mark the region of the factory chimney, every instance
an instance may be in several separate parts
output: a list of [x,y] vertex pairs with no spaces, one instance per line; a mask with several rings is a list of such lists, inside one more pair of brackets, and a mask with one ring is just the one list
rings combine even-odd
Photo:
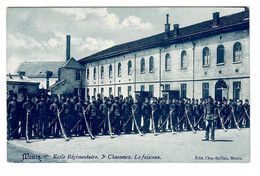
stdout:
[[67,62],[70,58],[70,40],[71,36],[69,35],[67,35],[66,38],[66,60]]

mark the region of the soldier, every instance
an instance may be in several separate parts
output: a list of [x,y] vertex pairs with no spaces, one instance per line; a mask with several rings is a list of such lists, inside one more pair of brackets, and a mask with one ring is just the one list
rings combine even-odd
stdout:
[[99,108],[97,106],[96,100],[95,96],[92,96],[92,99],[90,104],[88,105],[87,110],[88,113],[90,117],[90,128],[91,128],[94,135],[97,135],[99,131],[98,126],[101,122],[101,121],[100,117],[97,116],[97,112]]
[[132,129],[132,121],[133,121],[131,113],[131,107],[129,103],[129,99],[130,98],[126,97],[121,109],[123,120],[123,125],[125,126],[123,130],[124,130],[124,132],[128,134],[131,133]]
[[108,117],[107,119],[108,113],[107,98],[108,97],[104,97],[103,99],[103,103],[101,104],[99,108],[101,120],[104,121],[103,125],[101,127],[102,134],[105,135],[109,133],[107,133],[108,131]]
[[209,139],[209,133],[211,129],[211,139],[213,143],[215,140],[215,130],[214,113],[215,105],[213,103],[212,98],[208,98],[208,101],[206,105],[206,126],[205,131],[206,129],[205,139],[202,140],[204,141],[208,141]]
[[198,99],[196,99],[195,98],[194,103],[192,107],[193,108],[192,112],[193,110],[194,124],[194,128],[195,128],[199,129],[199,125],[200,124],[196,125],[200,119],[201,115],[200,110],[200,105],[198,103]]
[[188,131],[190,131],[193,127],[194,122],[192,116],[193,118],[193,113],[192,109],[191,100],[189,99],[187,99],[185,106],[186,123],[187,132]]
[[42,137],[45,138],[47,134],[46,135],[46,130],[45,130],[47,126],[47,114],[45,102],[45,98],[42,94],[41,99],[41,101],[36,105],[36,109],[39,121],[39,134],[44,135],[40,137]]
[[149,103],[149,98],[147,97],[146,96],[145,101],[142,106],[141,110],[143,118],[143,124],[141,128],[143,132],[149,132],[149,129],[150,123],[148,123],[150,119],[151,115],[151,105]]
[[76,136],[84,135],[84,129],[86,129],[86,125],[84,119],[83,113],[84,109],[85,106],[82,98],[80,97],[78,97],[78,102],[75,107],[75,109],[77,120],[78,122],[80,119],[80,122],[76,128]]
[[64,102],[65,103],[66,102],[66,98],[65,95],[61,95],[60,105],[62,106]]
[[138,130],[140,129],[141,125],[141,107],[140,107],[138,99],[135,99],[134,104],[133,103],[131,110],[132,108],[132,113],[134,120],[135,126],[134,124],[134,128],[135,130],[133,131],[139,132]]
[[250,107],[248,99],[246,99],[245,102],[244,106],[243,104],[245,115],[244,120],[245,118],[244,122],[244,126],[247,128],[251,127],[250,126]]
[[[162,123],[160,124],[164,126],[162,126],[161,127],[161,132],[165,132],[166,130],[166,123],[165,123],[164,122],[165,122],[168,116],[169,112],[168,106],[167,106],[165,98],[162,98],[160,104],[159,103],[159,108],[161,113],[160,114],[161,122]],[[165,124],[164,125],[163,125],[163,123]]]
[[116,96],[115,101],[112,105],[110,110],[111,112],[111,116],[112,118],[110,119],[114,119],[112,121],[112,125],[114,128],[114,133],[119,135],[121,133],[120,124],[121,117],[119,116],[121,116],[120,111],[121,113],[120,108],[118,102],[118,96],[117,98]]
[[60,133],[61,129],[59,121],[57,118],[58,116],[58,111],[61,107],[61,106],[58,101],[58,97],[56,97],[55,96],[54,101],[50,106],[50,114],[52,121],[56,119],[56,120],[50,128],[53,130],[53,136],[57,138],[60,137]]
[[[176,101],[176,99],[173,99],[171,103],[169,108],[171,113],[171,117],[169,118],[173,119],[169,121],[173,124],[169,124],[171,125],[171,129],[172,128],[176,125],[178,121],[177,116],[178,118],[178,105]],[[176,130],[174,129],[173,129],[171,130]]]
[[243,105],[243,101],[242,100],[238,100],[238,103],[236,109],[237,122],[239,127],[241,128],[242,126],[243,119],[245,115],[244,106]]
[[151,106],[152,114],[152,124],[151,122],[152,126],[152,129],[154,133],[157,131],[158,125],[158,106],[155,96],[152,100]]
[[17,95],[18,94],[14,93],[13,98],[11,102],[9,102],[7,110],[8,118],[7,117],[8,127],[8,140],[12,138],[18,139],[19,138],[18,133],[19,123],[18,116],[17,112],[18,113],[17,109],[18,105],[17,99]]
[[73,112],[74,108],[73,110],[73,105],[70,101],[70,98],[68,97],[67,96],[66,101],[62,106],[63,114],[65,121],[64,125],[65,131],[69,138],[70,137],[71,137],[70,129],[71,130],[73,126]]
[[216,105],[215,104],[216,108],[215,106],[216,110],[216,114],[215,112],[216,118],[216,123],[215,127],[218,129],[221,129],[222,128],[221,123],[221,119],[222,115],[221,117],[222,109],[222,105],[220,99],[218,99]]
[[23,105],[22,107],[26,113],[25,125],[26,141],[28,143],[30,143],[29,139],[33,138],[32,137],[32,129],[33,115],[35,114],[33,114],[35,106],[33,102],[32,103],[30,95],[27,95],[26,100],[27,100]]
[[183,131],[183,122],[185,118],[183,118],[185,115],[185,106],[182,99],[179,100],[178,108],[178,112],[179,124],[178,129],[179,127],[179,131]]
[[[51,98],[49,95],[46,97],[46,103],[45,101],[46,108],[46,112],[47,116],[46,121],[47,119],[47,126],[49,126],[52,121],[51,117],[50,116],[51,111],[50,113],[50,107],[52,103]],[[46,132],[48,135],[49,136],[53,135],[53,132],[51,128],[49,128]]]
[[21,130],[19,136],[21,137],[25,137],[25,133],[26,121],[25,122],[26,116],[26,112],[22,107],[23,105],[26,101],[26,97],[25,93],[23,93],[21,99],[18,103],[17,110],[18,113],[17,113],[19,117],[20,125],[21,123]]
[[230,112],[229,106],[227,104],[227,100],[225,99],[223,100],[222,109],[222,113],[221,114],[223,118],[224,122],[224,127],[227,128],[228,128],[228,119]]

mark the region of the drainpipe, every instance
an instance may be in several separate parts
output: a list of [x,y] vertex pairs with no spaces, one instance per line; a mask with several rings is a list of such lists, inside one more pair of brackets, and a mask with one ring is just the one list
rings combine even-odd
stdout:
[[134,93],[136,90],[136,53],[135,55],[135,70],[134,83]]
[[99,93],[99,61],[98,63],[98,95]]
[[114,57],[114,98],[116,95],[116,62]]
[[195,68],[195,42],[192,41],[193,47],[193,65],[192,70],[193,68],[193,80],[192,78],[193,82],[193,89],[192,96],[194,99],[194,95],[195,89],[194,88],[194,84],[195,74],[194,76],[195,71],[194,66]]
[[161,49],[160,47],[159,54],[159,97],[161,97]]

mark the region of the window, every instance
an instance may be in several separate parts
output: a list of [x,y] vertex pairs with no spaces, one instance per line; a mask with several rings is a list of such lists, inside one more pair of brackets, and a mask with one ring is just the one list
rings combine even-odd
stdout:
[[240,94],[241,86],[241,82],[233,82],[233,99],[236,100],[240,99]]
[[224,64],[224,46],[223,45],[219,45],[217,49],[217,64]]
[[149,90],[151,98],[152,97],[154,96],[154,86],[153,85],[149,85]]
[[165,56],[165,69],[166,71],[170,70],[170,58],[171,60],[170,55],[168,52]]
[[142,74],[145,73],[145,61],[143,57],[141,60],[140,70]]
[[104,77],[104,68],[105,67],[101,66],[101,79],[105,78]]
[[118,98],[121,94],[121,87],[118,87]]
[[81,88],[80,91],[80,95],[83,97],[85,97],[85,88]]
[[80,75],[81,77],[80,71],[81,70],[76,70],[76,80],[80,80]]
[[145,91],[145,85],[141,85],[140,87],[140,91]]
[[186,98],[186,84],[181,84],[181,98]]
[[242,56],[241,49],[241,43],[240,42],[236,42],[233,47],[233,62],[240,62],[242,58],[240,57]]
[[121,63],[118,63],[118,77],[121,77]]
[[170,84],[165,84],[165,90],[170,90]]
[[89,96],[89,88],[87,88],[87,96]]
[[205,66],[209,65],[209,48],[207,47],[206,46],[203,50],[203,64],[202,62],[203,66]]
[[89,67],[87,70],[87,79],[89,79]]
[[130,86],[128,86],[128,97],[132,95],[131,92],[132,87]]
[[188,62],[187,53],[184,49],[181,53],[181,69],[186,69],[187,67]]
[[202,83],[202,98],[204,99],[209,97],[209,83]]
[[78,96],[78,88],[74,88],[73,96],[74,94],[74,96]]
[[112,65],[109,65],[109,78],[112,78]]
[[112,88],[110,86],[109,91],[109,96],[113,95],[112,94]]
[[132,73],[132,63],[130,59],[128,62],[128,75],[131,75]]
[[94,68],[93,73],[93,78],[95,81],[96,77],[96,68]]
[[149,59],[149,72],[153,72],[154,68],[154,59],[152,55]]
[[104,94],[104,88],[101,88],[101,95],[103,98]]
[[93,91],[93,96],[96,96],[96,88],[94,88]]

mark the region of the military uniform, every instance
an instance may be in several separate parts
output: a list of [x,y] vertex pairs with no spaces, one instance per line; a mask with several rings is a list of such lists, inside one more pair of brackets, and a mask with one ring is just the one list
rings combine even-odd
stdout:
[[[8,116],[8,124],[10,124],[9,131],[8,129],[9,133],[9,136],[12,132],[13,133],[12,136],[10,136],[8,137],[19,138],[18,134],[18,130],[17,130],[16,130],[19,126],[19,121],[17,111],[18,106],[18,102],[15,100],[11,100],[13,101],[9,102],[7,110]],[[15,132],[14,132],[15,130],[17,131]]]
[[83,115],[84,105],[85,104],[81,101],[80,101],[76,104],[75,109],[77,120],[78,122],[81,118],[81,120],[77,127],[76,128],[76,134],[77,136],[82,135],[84,135],[84,129],[86,129],[86,126]]
[[170,107],[171,117],[169,118],[172,118],[172,124],[169,125],[172,125],[173,127],[177,124],[178,120],[177,117],[178,119],[178,106],[176,102],[172,102],[174,103],[171,103],[169,109]]
[[73,120],[74,122],[73,115],[73,104],[71,102],[67,101],[62,105],[63,112],[62,113],[63,117],[64,115],[65,122],[64,129],[65,127],[66,134],[70,137],[71,135],[70,131],[73,127]]
[[[140,129],[141,125],[141,108],[138,102],[135,102],[132,106],[132,113],[135,119],[136,119],[136,123],[138,124],[136,124]],[[135,125],[134,126],[134,131],[138,132],[137,131],[137,129]]]
[[[28,137],[31,138],[32,138],[32,126],[34,113],[35,107],[34,103],[30,101],[26,101],[23,105],[22,107],[26,113],[26,118],[27,118],[28,115],[28,125],[27,123],[28,129]],[[25,131],[26,129],[26,119],[25,120]]]
[[144,102],[141,109],[143,118],[143,123],[145,123],[147,124],[143,124],[143,125],[142,129],[146,132],[149,132],[149,127],[150,125],[149,120],[151,116],[151,107],[149,103],[145,102]]
[[[53,102],[55,103],[51,104],[50,109],[51,120],[52,118],[53,120],[57,118],[58,116],[58,110],[60,110],[60,108],[61,108],[59,103],[57,102]],[[52,130],[54,130],[53,134],[55,137],[59,137],[60,136],[61,128],[60,124],[58,119],[57,119],[54,124],[53,126],[52,124]]]
[[104,119],[105,121],[104,123],[101,127],[101,131],[102,129],[103,134],[107,134],[108,128],[108,118],[107,120],[108,112],[108,107],[106,102],[104,100],[103,102],[100,106],[99,109],[102,122]]
[[243,106],[245,114],[244,120],[245,118],[244,122],[244,126],[247,128],[251,127],[250,126],[250,105],[248,104],[248,100],[246,100],[247,104],[246,102]]
[[126,122],[127,123],[126,125],[123,130],[127,133],[130,133],[132,129],[132,124],[133,120],[132,118],[127,122],[127,121],[131,116],[131,107],[128,101],[127,101],[123,103],[121,111],[122,112],[123,120],[123,124],[124,126]]
[[164,123],[166,119],[167,119],[169,111],[168,105],[163,101],[162,101],[159,106],[160,112],[161,112],[160,114],[161,122],[161,126],[163,122],[164,124],[161,128],[163,130],[161,131],[166,131],[166,127],[167,123],[165,123]]
[[215,121],[214,115],[215,105],[212,103],[207,103],[206,106],[206,126],[205,131],[206,129],[205,139],[208,140],[209,140],[209,134],[211,128],[211,138],[214,142],[215,138],[215,124],[214,119]]
[[90,128],[92,129],[94,136],[96,133],[97,135],[99,131],[98,126],[99,125],[101,121],[100,122],[100,118],[97,113],[99,112],[97,112],[98,108],[97,105],[95,101],[93,101],[88,105],[87,109],[88,115],[89,113],[90,121]]
[[[183,102],[179,102],[178,107],[178,114],[179,122],[180,120],[179,125],[179,130],[182,131],[183,129],[183,121],[184,121],[185,117],[184,119],[183,118],[185,115],[185,104],[184,106]],[[182,118],[183,120],[181,121],[180,121]]]
[[111,109],[111,119],[112,123],[111,123],[113,127],[114,131],[114,133],[119,134],[120,134],[121,131],[120,126],[120,108],[117,102],[116,102],[112,104]]
[[[154,101],[151,105],[152,115],[152,117],[154,121],[154,128],[156,128],[152,130],[155,130],[157,131],[158,125],[158,110],[159,112],[158,108],[158,104],[155,102]],[[153,129],[153,126],[152,127]]]
[[46,105],[44,101],[43,100],[41,101],[36,105],[36,109],[39,120],[39,133],[43,134],[44,136],[48,135],[46,133],[47,124],[48,120],[47,122],[47,116]]
[[[194,124],[193,117],[192,105],[190,103],[186,103],[185,106],[185,112],[186,110],[185,114],[186,112],[185,116],[186,114],[186,119],[185,124],[188,132],[189,131],[191,130],[191,126],[189,126]],[[190,122],[192,124],[189,124],[189,120]]]

